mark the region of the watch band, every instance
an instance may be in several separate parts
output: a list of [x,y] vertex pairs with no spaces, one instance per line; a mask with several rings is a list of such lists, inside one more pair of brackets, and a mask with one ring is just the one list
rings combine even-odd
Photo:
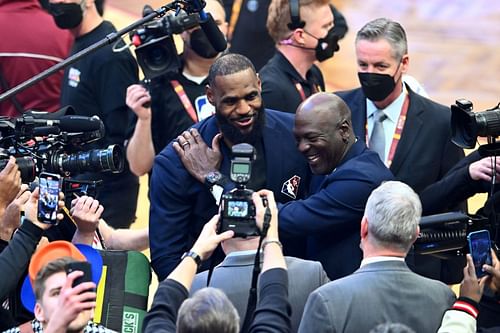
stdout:
[[198,267],[200,267],[201,263],[201,258],[196,252],[192,251],[187,251],[189,252],[186,252],[182,255],[181,260],[181,262],[184,258],[189,257],[193,259],[197,266]]

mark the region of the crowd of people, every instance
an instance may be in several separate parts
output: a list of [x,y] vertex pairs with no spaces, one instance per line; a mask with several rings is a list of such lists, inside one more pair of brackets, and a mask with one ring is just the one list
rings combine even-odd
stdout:
[[[88,193],[59,193],[57,225],[39,221],[40,190],[37,182],[24,183],[17,159],[10,155],[0,174],[0,332],[113,332],[111,328],[93,321],[102,269],[95,259],[101,251],[115,250],[136,251],[151,249],[151,267],[160,281],[151,306],[139,327],[146,332],[492,332],[500,328],[500,267],[495,246],[499,234],[492,232],[491,261],[478,268],[469,253],[445,259],[413,252],[413,245],[420,236],[419,220],[424,215],[460,210],[467,213],[466,200],[475,193],[491,191],[491,198],[481,213],[495,222],[496,197],[491,185],[500,175],[500,160],[474,152],[467,156],[451,139],[451,111],[415,89],[415,81],[408,77],[410,58],[406,33],[401,23],[383,17],[370,20],[357,32],[354,46],[360,87],[349,91],[327,92],[324,77],[317,64],[340,52],[338,42],[348,31],[346,18],[326,0],[206,0],[205,9],[228,44],[228,50],[217,52],[200,25],[186,27],[180,34],[184,49],[174,70],[139,79],[139,65],[123,40],[92,52],[50,77],[0,103],[0,115],[20,118],[29,110],[55,111],[71,104],[77,116],[98,116],[106,130],[103,138],[85,147],[99,150],[114,144],[123,148],[124,169],[119,173],[91,171],[71,176],[76,181],[103,181],[96,198]],[[117,32],[112,23],[103,19],[104,0],[0,0],[0,27],[21,22],[17,36],[5,38],[0,47],[0,89],[1,93]],[[245,223],[255,224],[258,233],[243,237],[234,229],[222,230],[220,220],[231,194],[240,193],[242,188],[231,150],[242,142],[254,148],[244,205],[253,206]],[[135,220],[139,185],[138,177],[149,173],[150,227],[139,230],[128,229]],[[258,40],[263,48],[249,48],[248,40]],[[458,298],[448,285],[461,283]],[[477,270],[487,273],[478,279]]]

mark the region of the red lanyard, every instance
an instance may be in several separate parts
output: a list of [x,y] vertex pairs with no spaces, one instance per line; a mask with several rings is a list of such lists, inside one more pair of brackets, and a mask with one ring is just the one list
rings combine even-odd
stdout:
[[233,34],[235,28],[238,20],[243,0],[235,0],[233,3],[231,12],[231,16],[229,22],[228,31],[227,36],[229,41],[231,41]]
[[[304,90],[302,86],[299,82],[295,81],[294,80],[294,85],[300,96],[302,101],[304,101],[306,98]],[[315,93],[321,91],[320,87],[317,85],[312,85],[312,93]]]
[[[395,131],[389,152],[386,165],[390,167],[392,163],[398,143],[399,143],[404,125],[406,120],[406,117],[409,105],[409,99],[408,95],[406,95],[401,111],[400,115],[397,122]],[[367,122],[365,126],[366,132],[366,142],[369,142],[368,133]]]
[[180,100],[183,105],[186,112],[193,121],[194,123],[198,123],[198,118],[196,112],[183,87],[180,83],[180,82],[176,80],[169,81]]

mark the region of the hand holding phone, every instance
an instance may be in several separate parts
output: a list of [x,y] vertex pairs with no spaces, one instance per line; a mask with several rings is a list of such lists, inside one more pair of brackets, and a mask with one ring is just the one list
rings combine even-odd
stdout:
[[59,194],[61,187],[61,176],[54,174],[43,172],[39,176],[39,189],[38,212],[37,216],[39,221],[43,223],[50,224],[58,224],[57,215],[59,208],[58,204],[59,202]]
[[469,250],[472,257],[476,273],[477,278],[481,278],[487,274],[482,268],[484,264],[492,265],[491,248],[491,244],[490,235],[488,230],[479,230],[481,231],[471,232],[467,237],[469,246]]
[[91,265],[89,262],[83,261],[75,261],[77,262],[72,262],[67,264],[65,269],[68,276],[71,272],[76,271],[82,271],[84,274],[74,280],[72,286],[73,288],[80,284],[84,282],[92,282],[92,276]]

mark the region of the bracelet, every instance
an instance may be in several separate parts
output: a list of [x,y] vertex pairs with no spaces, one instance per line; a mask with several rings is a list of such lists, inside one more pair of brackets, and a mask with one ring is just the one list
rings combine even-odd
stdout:
[[262,244],[262,251],[264,251],[265,247],[269,244],[274,243],[278,244],[281,249],[283,249],[282,243],[278,240],[280,239],[274,238],[276,239],[266,239]]

